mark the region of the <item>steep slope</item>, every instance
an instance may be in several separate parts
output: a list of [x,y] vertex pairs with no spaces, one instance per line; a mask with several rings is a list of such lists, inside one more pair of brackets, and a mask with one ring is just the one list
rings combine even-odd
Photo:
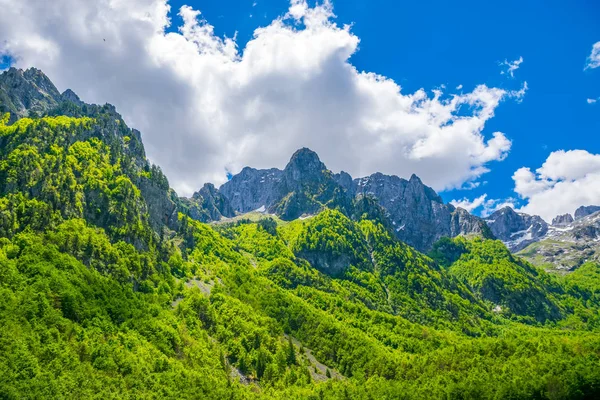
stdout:
[[394,226],[395,234],[399,239],[421,251],[429,250],[434,242],[443,236],[452,237],[467,234],[473,234],[488,235],[487,226],[477,217],[473,216],[464,210],[456,208],[448,204],[444,204],[440,196],[432,189],[424,185],[414,173],[408,181],[397,177],[377,173],[368,177],[354,180],[352,194],[366,196],[373,196],[386,211],[389,219]]
[[524,248],[531,243],[538,241],[548,232],[548,225],[540,216],[533,216],[523,213],[517,213],[512,207],[505,207],[495,212],[485,219],[485,221],[496,238],[501,240],[512,251],[518,251]]
[[582,218],[600,211],[600,206],[591,205],[589,206],[582,206],[580,207],[576,210],[574,215],[576,220]]
[[10,121],[12,122],[19,118],[27,116],[40,116],[57,107],[63,102],[71,102],[79,105],[80,100],[70,89],[61,94],[47,76],[39,70],[32,68],[25,71],[14,68],[11,68],[0,75],[0,115],[7,113],[11,114]]
[[[94,224],[106,229],[117,238],[124,238],[142,247],[162,234],[163,227],[176,228],[176,195],[170,190],[167,180],[158,167],[150,165],[146,159],[139,132],[129,129],[112,106],[86,105],[82,103],[64,102],[44,111],[50,115],[56,115],[67,109],[70,116],[49,116],[35,119],[23,118],[8,126],[11,116],[6,113],[0,121],[0,195],[4,197],[1,207],[4,215],[1,229],[11,235],[33,224],[51,225],[67,218],[85,218]],[[10,70],[0,75],[0,80],[21,78],[21,84],[16,86],[19,96],[35,98],[54,88],[50,81],[37,70],[19,71]],[[35,108],[22,110],[26,114],[35,109],[38,103],[28,103]],[[25,209],[18,212],[17,203],[24,204]],[[28,81],[33,76],[41,87]]]
[[542,322],[549,320],[558,320],[564,317],[567,313],[560,305],[560,296],[564,295],[564,289],[557,283],[549,275],[518,258],[514,257],[500,241],[482,240],[478,238],[468,241],[463,238],[457,238],[452,241],[447,240],[437,244],[432,255],[448,265],[448,271],[466,285],[474,290],[481,299],[491,304],[491,308],[497,312],[504,312],[519,317],[525,321],[529,318]]

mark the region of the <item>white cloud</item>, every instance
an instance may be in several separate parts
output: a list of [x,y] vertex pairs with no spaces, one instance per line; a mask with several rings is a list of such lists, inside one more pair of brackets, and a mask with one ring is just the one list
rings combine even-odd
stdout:
[[179,11],[184,23],[176,32],[167,32],[170,22],[168,0],[116,0],[96,2],[76,0],[32,0],[25,3],[19,0],[0,0],[0,53],[13,55],[18,67],[34,66],[45,71],[60,89],[72,88],[85,102],[114,103],[130,125],[141,130],[149,158],[163,168],[174,188],[181,194],[188,195],[208,180],[218,184],[226,181],[225,170],[235,173],[247,164],[259,168],[284,165],[296,148],[307,146],[318,152],[326,164],[335,171],[343,169],[358,177],[378,171],[407,177],[414,172],[436,189],[459,187],[476,179],[488,171],[487,163],[506,158],[512,143],[502,132],[484,134],[484,129],[502,100],[509,98],[521,99],[525,89],[511,91],[480,85],[469,93],[453,94],[435,90],[431,96],[424,89],[405,94],[395,81],[374,73],[358,71],[348,60],[358,50],[359,38],[350,31],[350,27],[336,25],[330,1],[312,8],[303,0],[292,0],[287,14],[256,30],[252,39],[241,50],[235,38],[215,37],[213,26],[201,19],[200,12],[184,5]]
[[514,72],[520,68],[520,65],[523,61],[523,57],[519,57],[519,59],[512,61],[505,60],[505,61],[498,64],[501,66],[506,67],[506,69],[501,71],[501,74],[505,74],[510,75],[511,78],[514,78]]
[[528,89],[528,85],[527,81],[524,81],[522,88],[518,90],[514,90],[510,92],[511,96],[511,97],[515,98],[517,102],[521,103]]
[[588,98],[587,101],[588,104],[593,104],[597,102],[598,100],[599,99]]
[[480,209],[479,215],[484,218],[487,217],[494,212],[505,207],[516,208],[516,200],[512,198],[502,200],[498,199],[487,199],[487,194],[483,194],[483,195],[472,200],[465,198],[461,200],[453,200],[449,202],[456,207],[463,208],[472,213]]
[[543,165],[534,172],[524,167],[517,170],[513,176],[515,183],[515,192],[528,202],[519,210],[527,213],[539,215],[548,222],[557,215],[568,213],[573,213],[580,205],[600,205],[600,155],[590,153],[584,150],[574,150],[566,151],[562,150],[551,153]]
[[482,206],[485,202],[487,194],[483,194],[483,195],[472,200],[472,201],[464,197],[462,200],[453,200],[449,203],[456,207],[462,208],[470,212]]
[[516,199],[510,198],[505,199],[489,199],[483,204],[483,208],[480,214],[482,218],[485,218],[492,214],[496,211],[506,207],[510,207],[511,208],[516,209]]
[[463,87],[463,85],[461,84],[457,86],[456,89],[457,90],[461,90]]
[[584,70],[589,68],[593,69],[599,67],[600,67],[600,41],[593,44],[592,49],[590,56],[588,56]]

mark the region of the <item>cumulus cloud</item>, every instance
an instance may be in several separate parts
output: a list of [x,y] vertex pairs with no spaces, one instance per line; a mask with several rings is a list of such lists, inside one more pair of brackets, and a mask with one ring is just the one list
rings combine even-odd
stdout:
[[519,59],[512,61],[505,60],[505,61],[500,63],[500,66],[506,68],[500,72],[502,73],[500,74],[505,74],[510,75],[511,78],[514,78],[514,72],[520,68],[520,65],[523,61],[523,57],[519,57]]
[[524,167],[517,170],[513,176],[515,184],[515,192],[528,203],[519,210],[527,213],[539,215],[548,222],[557,215],[574,212],[580,205],[600,205],[600,155],[590,153],[584,150],[574,150],[566,151],[562,150],[551,153],[542,166],[534,172],[529,168]]
[[584,69],[593,69],[599,67],[600,67],[600,41],[593,44],[592,49],[590,56],[588,56]]
[[456,207],[463,208],[472,213],[476,212],[483,218],[487,217],[498,210],[507,207],[516,208],[516,199],[511,198],[503,199],[488,199],[487,193],[472,200],[465,198],[461,200],[453,200],[449,202]]
[[591,98],[587,98],[587,103],[589,104],[593,104],[597,102],[599,100],[597,99]]
[[485,194],[472,200],[465,198],[461,200],[453,200],[449,203],[456,207],[462,208],[470,212],[471,212],[480,207],[484,205],[487,195]]
[[359,71],[348,60],[358,50],[359,38],[351,32],[350,26],[337,24],[329,1],[311,8],[305,0],[292,0],[287,14],[254,31],[253,38],[241,50],[235,37],[217,37],[211,24],[203,19],[201,12],[185,5],[177,11],[184,23],[174,31],[170,30],[170,7],[167,0],[117,0],[96,2],[75,0],[32,0],[25,3],[18,0],[0,0],[0,54],[11,55],[17,67],[35,66],[45,71],[60,89],[72,88],[85,102],[114,103],[129,125],[141,130],[149,158],[163,168],[173,186],[180,194],[189,195],[207,181],[218,184],[226,181],[226,172],[235,173],[247,165],[260,168],[284,165],[295,149],[306,146],[318,152],[325,163],[335,171],[343,169],[358,177],[377,171],[405,176],[415,173],[437,190],[458,187],[475,180],[488,171],[487,163],[505,159],[511,147],[511,141],[501,132],[485,133],[484,128],[501,102],[508,98],[521,99],[525,89],[509,91],[480,84],[472,92],[456,94],[422,90],[407,94],[392,80],[372,72]]
[[516,209],[517,200],[513,198],[509,198],[505,199],[489,199],[483,204],[483,208],[480,214],[484,219],[489,216],[495,212],[503,208],[508,207]]

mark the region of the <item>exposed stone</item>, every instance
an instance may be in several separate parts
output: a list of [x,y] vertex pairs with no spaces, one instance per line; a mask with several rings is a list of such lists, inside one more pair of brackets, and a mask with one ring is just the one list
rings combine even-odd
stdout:
[[576,220],[582,218],[600,211],[600,206],[591,205],[589,206],[582,206],[578,208],[575,212],[575,218]]
[[511,251],[518,251],[543,237],[548,231],[548,224],[540,217],[516,212],[512,207],[506,207],[497,211],[485,219],[486,222],[495,237],[503,241]]
[[556,227],[563,227],[567,226],[574,221],[573,217],[569,214],[568,213],[566,214],[560,215],[556,217],[552,220],[552,225]]

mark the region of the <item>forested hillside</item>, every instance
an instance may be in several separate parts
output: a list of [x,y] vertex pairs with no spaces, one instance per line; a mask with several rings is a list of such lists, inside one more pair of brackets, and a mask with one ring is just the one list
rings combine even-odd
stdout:
[[594,398],[600,397],[600,266],[590,262],[569,276],[549,275],[510,253],[500,241],[476,237],[439,240],[426,255],[398,240],[377,206],[365,198],[350,211],[338,203],[314,216],[284,221],[274,216],[253,213],[216,224],[206,224],[192,218],[189,203],[178,199],[160,170],[146,160],[140,133],[129,128],[112,106],[92,106],[63,99],[31,115],[24,112],[17,119],[5,113],[0,121],[0,399],[97,398],[331,399]]

